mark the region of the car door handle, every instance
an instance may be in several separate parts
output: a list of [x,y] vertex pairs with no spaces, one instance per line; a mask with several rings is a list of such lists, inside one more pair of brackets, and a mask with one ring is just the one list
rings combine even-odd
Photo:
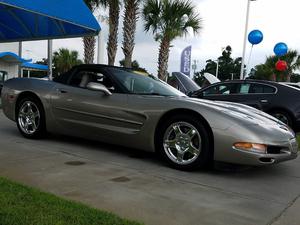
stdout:
[[63,93],[67,93],[67,91],[63,89],[57,89],[58,92]]
[[260,100],[261,103],[268,103],[268,100],[264,99]]

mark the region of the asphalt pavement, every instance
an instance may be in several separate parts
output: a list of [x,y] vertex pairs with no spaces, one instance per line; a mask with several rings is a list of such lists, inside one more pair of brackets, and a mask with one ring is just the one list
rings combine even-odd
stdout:
[[69,199],[79,201],[94,207],[115,213],[123,217],[143,222],[147,225],[220,225],[300,225],[300,157],[295,160],[272,166],[255,168],[249,167],[241,167],[224,164],[217,164],[215,169],[207,171],[183,172],[169,168],[153,154],[97,142],[62,136],[52,135],[42,140],[29,140],[22,137],[13,122],[6,119],[0,109],[0,175],[11,179]]

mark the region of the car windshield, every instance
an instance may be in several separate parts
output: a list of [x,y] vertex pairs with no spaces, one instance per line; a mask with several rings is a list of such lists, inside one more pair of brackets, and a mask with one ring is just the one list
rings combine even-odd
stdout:
[[123,86],[129,93],[134,94],[148,95],[171,96],[185,96],[185,95],[171,86],[157,78],[152,75],[145,73],[116,68],[111,68],[110,71],[113,72],[114,76]]

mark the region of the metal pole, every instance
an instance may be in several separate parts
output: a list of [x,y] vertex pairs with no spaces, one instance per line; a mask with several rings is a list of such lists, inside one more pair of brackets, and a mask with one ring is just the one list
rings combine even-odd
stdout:
[[104,62],[103,63],[104,53],[104,41],[102,32],[101,29],[98,35],[98,45],[97,60],[97,64],[103,64]]
[[246,19],[245,28],[244,38],[243,49],[243,53],[241,66],[240,77],[241,80],[244,79],[244,70],[245,60],[246,46],[248,30],[249,15],[250,7],[250,1],[254,1],[252,0],[248,0],[247,7]]
[[219,60],[217,60],[216,74],[216,78],[218,78],[219,64]]
[[52,79],[52,60],[53,44],[53,40],[48,40],[48,68],[49,66],[48,71],[48,76],[51,81]]
[[[22,58],[22,42],[19,42],[19,46],[18,53],[19,57]],[[18,69],[18,77],[22,77],[22,66],[23,65],[19,64]]]

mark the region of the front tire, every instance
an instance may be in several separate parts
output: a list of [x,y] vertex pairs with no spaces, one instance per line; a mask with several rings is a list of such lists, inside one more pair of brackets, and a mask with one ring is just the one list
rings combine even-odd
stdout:
[[164,123],[160,128],[158,139],[158,150],[161,156],[174,168],[182,170],[191,170],[208,167],[212,163],[213,153],[211,149],[210,150],[209,135],[203,123],[199,119],[193,116],[187,116],[183,115],[181,116],[174,116]]
[[16,120],[17,126],[20,132],[24,137],[32,139],[40,138],[44,136],[46,131],[45,124],[45,117],[44,110],[42,104],[35,98],[31,97],[28,97],[24,98],[18,103],[16,112]]
[[294,125],[292,120],[290,116],[287,112],[280,110],[274,110],[276,111],[271,111],[270,114],[271,115],[281,121],[286,124],[292,128],[293,128],[293,124]]

